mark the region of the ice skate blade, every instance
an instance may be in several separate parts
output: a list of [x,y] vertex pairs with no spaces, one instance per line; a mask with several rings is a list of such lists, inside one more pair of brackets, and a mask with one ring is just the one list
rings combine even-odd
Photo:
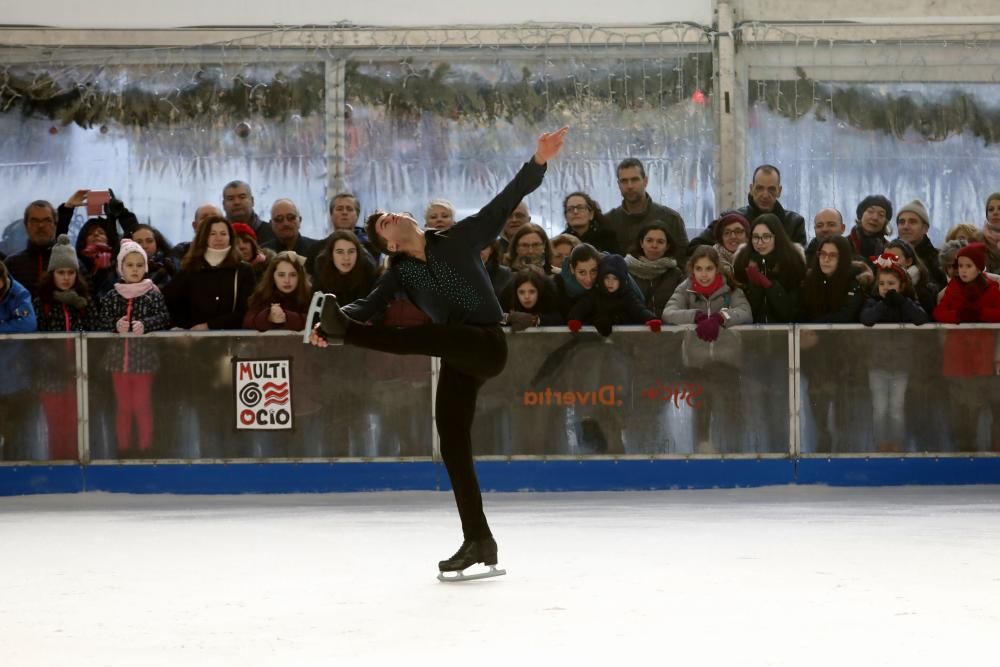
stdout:
[[489,570],[483,572],[479,572],[467,575],[464,570],[456,573],[452,573],[440,572],[437,578],[442,582],[456,582],[477,580],[491,578],[508,574],[505,569],[499,569],[495,566],[489,566]]
[[306,324],[303,336],[303,343],[309,344],[310,335],[312,332],[314,323],[319,321],[321,316],[325,297],[324,292],[317,292],[313,294],[309,308],[306,315]]

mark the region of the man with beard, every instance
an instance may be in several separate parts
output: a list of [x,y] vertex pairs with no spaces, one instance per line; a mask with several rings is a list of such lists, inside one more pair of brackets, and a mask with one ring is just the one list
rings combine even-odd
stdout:
[[646,190],[648,186],[648,179],[643,164],[637,158],[627,158],[619,164],[616,171],[618,186],[623,198],[621,206],[611,210],[605,216],[608,227],[617,234],[618,247],[623,250],[631,247],[641,227],[650,222],[658,221],[667,229],[675,243],[669,254],[681,265],[685,262],[688,243],[688,238],[683,219],[679,213],[673,209],[653,202]]

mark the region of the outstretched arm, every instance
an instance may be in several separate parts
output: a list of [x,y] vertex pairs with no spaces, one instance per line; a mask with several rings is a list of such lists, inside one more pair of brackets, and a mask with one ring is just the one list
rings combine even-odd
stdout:
[[449,232],[449,237],[462,239],[468,243],[469,247],[477,252],[499,236],[507,219],[523,198],[532,192],[541,184],[547,162],[556,156],[561,150],[568,128],[564,127],[556,131],[543,134],[539,137],[533,158],[524,164],[512,181],[492,200],[477,213],[459,222]]

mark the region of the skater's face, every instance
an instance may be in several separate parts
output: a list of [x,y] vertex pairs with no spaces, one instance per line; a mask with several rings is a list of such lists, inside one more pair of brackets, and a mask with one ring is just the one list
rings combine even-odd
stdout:
[[353,270],[357,262],[358,255],[356,246],[351,241],[340,239],[335,242],[332,251],[332,257],[336,270],[342,274],[348,274]]
[[839,251],[836,245],[832,243],[823,243],[817,252],[819,267],[822,273],[826,276],[831,276],[836,272],[839,261]]
[[237,235],[237,247],[243,260],[249,263],[253,260],[253,246],[251,242],[239,235]]
[[146,266],[145,259],[139,254],[134,252],[127,255],[122,263],[122,278],[123,282],[131,284],[140,282],[144,277],[146,272]]
[[143,228],[136,231],[132,234],[132,240],[139,244],[146,253],[148,257],[152,257],[157,251],[157,247],[155,237],[151,230]]
[[901,279],[892,271],[880,271],[878,278],[878,287],[879,295],[883,298],[891,291],[901,292]]
[[229,230],[227,225],[222,222],[212,223],[210,228],[207,242],[208,248],[215,250],[224,250],[230,246]]
[[295,266],[288,262],[282,261],[277,264],[274,273],[274,280],[276,289],[283,294],[291,294],[296,290],[299,280],[299,274]]
[[375,227],[377,233],[382,237],[389,252],[396,253],[402,245],[419,235],[419,225],[412,217],[405,213],[386,213],[377,220]]
[[665,231],[654,229],[647,232],[643,238],[641,244],[641,250],[646,259],[653,261],[663,258],[667,250],[667,239]]
[[72,268],[58,268],[53,273],[53,283],[56,289],[65,291],[66,290],[70,290],[75,284],[77,276],[77,270]]
[[530,310],[534,308],[538,301],[538,289],[530,282],[525,282],[517,287],[517,297],[520,304],[525,310]]
[[753,226],[751,238],[754,249],[762,256],[766,256],[773,252],[775,245],[775,239],[774,235],[766,225],[762,224]]
[[596,281],[598,270],[598,262],[594,258],[576,263],[572,268],[572,272],[573,276],[584,290],[590,290],[594,285]]
[[454,216],[448,208],[438,205],[431,205],[425,213],[425,226],[427,229],[444,230],[448,229],[455,224]]
[[969,283],[975,280],[978,276],[980,272],[978,268],[970,258],[963,256],[957,258],[957,273],[960,280],[965,283]]
[[603,278],[603,286],[608,294],[614,294],[620,288],[620,280],[613,274],[606,274]]
[[708,286],[714,282],[718,273],[716,265],[707,257],[700,257],[694,264],[692,268],[693,277],[697,283],[703,286]]

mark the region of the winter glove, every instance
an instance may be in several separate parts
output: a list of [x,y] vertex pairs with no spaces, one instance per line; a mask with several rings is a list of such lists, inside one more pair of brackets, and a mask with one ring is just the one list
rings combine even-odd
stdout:
[[749,264],[746,269],[747,276],[750,282],[765,289],[772,287],[772,281],[763,274],[755,264]]
[[605,337],[611,336],[612,331],[612,325],[610,321],[597,321],[594,325],[599,334]]
[[714,342],[718,338],[722,325],[723,319],[721,313],[713,313],[696,326],[696,333],[700,339],[709,342]]
[[903,296],[897,290],[889,290],[883,298],[883,300],[886,304],[895,308],[898,308],[902,306],[904,302]]
[[130,328],[129,323],[127,319],[123,317],[119,319],[116,323],[116,329],[119,334],[124,334],[128,333]]
[[112,266],[112,252],[110,247],[103,243],[92,243],[85,247],[82,254],[92,260],[97,269],[106,269]]
[[957,316],[959,323],[972,323],[980,321],[980,317],[976,308],[970,305],[966,305],[958,309]]
[[114,191],[109,188],[110,199],[106,206],[107,217],[112,220],[118,220],[127,210],[123,202],[115,196]]
[[145,333],[144,325],[141,320],[134,320],[132,323],[132,332],[138,335],[141,335]]
[[649,330],[655,333],[660,333],[662,326],[662,321],[659,319],[651,319],[644,323],[649,329]]
[[582,327],[582,321],[578,320],[568,320],[568,327],[571,331],[575,333],[580,331]]
[[507,324],[511,327],[512,331],[517,332],[522,331],[530,327],[537,325],[537,319],[534,315],[518,311],[513,311],[507,314]]
[[706,312],[700,311],[696,311],[694,318],[694,323],[699,324],[705,320],[708,317]]

